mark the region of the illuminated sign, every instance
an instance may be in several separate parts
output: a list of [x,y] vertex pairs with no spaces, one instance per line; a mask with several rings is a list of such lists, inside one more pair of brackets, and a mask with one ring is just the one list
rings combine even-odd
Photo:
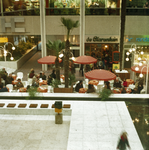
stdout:
[[100,42],[108,42],[106,43],[111,42],[118,42],[118,38],[116,37],[102,37],[95,36],[91,37],[87,37],[86,39],[86,42],[97,42],[95,43]]
[[0,43],[4,43],[8,42],[8,38],[4,37],[0,37]]

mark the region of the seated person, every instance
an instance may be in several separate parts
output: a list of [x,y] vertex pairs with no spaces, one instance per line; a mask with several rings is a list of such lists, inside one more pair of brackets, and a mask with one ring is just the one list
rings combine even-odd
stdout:
[[107,89],[111,90],[110,83],[111,82],[107,81],[103,84],[105,84],[104,88]]
[[35,74],[34,71],[34,69],[31,69],[29,74],[29,78],[33,78]]
[[143,83],[139,82],[138,85],[138,93],[140,93],[140,92],[143,88]]
[[49,75],[47,80],[47,84],[50,85],[51,85],[53,79],[52,79],[50,75]]
[[56,78],[55,70],[53,70],[51,75],[50,75],[53,79],[57,79]]
[[8,88],[4,86],[2,85],[4,84],[0,84],[0,92],[8,92]]
[[87,93],[94,93],[95,91],[94,87],[91,83],[90,85],[89,83]]
[[16,85],[17,90],[20,88],[24,87],[23,82],[22,84],[21,79],[16,80],[18,81]]
[[10,72],[9,76],[7,76],[5,81],[5,85],[10,84],[12,84],[12,80],[13,82],[14,80],[11,73]]
[[76,84],[75,91],[78,92],[79,92],[79,89],[82,88],[83,88],[82,80],[81,79],[77,85]]
[[127,87],[127,82],[125,78],[124,77],[123,86],[126,87]]
[[121,93],[126,93],[125,87],[122,87]]
[[137,88],[134,88],[133,92],[131,93],[135,94],[138,94],[139,93]]
[[117,79],[114,81],[114,83],[113,87],[116,88],[122,88],[121,81],[120,83],[119,78],[115,78]]
[[40,77],[38,77],[43,79],[41,80],[46,80],[47,77],[46,76],[44,72],[42,72],[44,71],[40,72]]

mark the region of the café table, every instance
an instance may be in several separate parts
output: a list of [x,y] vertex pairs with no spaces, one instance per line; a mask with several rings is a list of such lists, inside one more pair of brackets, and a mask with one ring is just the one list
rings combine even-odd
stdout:
[[16,80],[15,80],[11,82],[13,83],[11,84],[15,85],[19,82]]
[[115,88],[114,90],[113,88],[113,93],[116,94],[120,94],[121,93],[121,89],[119,89]]
[[79,93],[84,93],[88,90],[85,88],[80,88],[79,91]]
[[126,79],[127,83],[127,88],[129,85],[134,83],[134,80],[130,79]]
[[40,80],[39,83],[40,87],[42,85],[47,85],[47,80]]
[[26,92],[27,90],[27,88],[23,87],[21,88],[19,88],[19,92]]
[[99,82],[100,81],[95,80],[91,80],[87,83],[89,84],[96,85],[97,86]]
[[45,87],[40,86],[40,87],[37,88],[37,92],[40,92],[45,93],[49,90]]
[[60,78],[64,80],[65,80],[65,76],[64,75],[60,75]]

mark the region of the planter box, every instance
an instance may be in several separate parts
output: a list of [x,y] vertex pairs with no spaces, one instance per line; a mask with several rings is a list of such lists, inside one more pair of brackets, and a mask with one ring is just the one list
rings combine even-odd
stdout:
[[73,88],[54,88],[54,93],[73,93]]
[[30,59],[37,51],[35,48],[37,46],[32,47],[30,50],[29,49],[27,53],[22,56],[19,60],[15,61],[0,61],[1,66],[3,66],[7,68],[18,69],[23,65],[24,65],[24,63]]

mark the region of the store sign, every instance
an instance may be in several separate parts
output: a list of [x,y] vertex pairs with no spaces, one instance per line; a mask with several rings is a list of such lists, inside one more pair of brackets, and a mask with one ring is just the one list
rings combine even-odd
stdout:
[[25,28],[16,28],[16,23],[24,23],[24,17],[15,17],[17,18],[12,18],[11,17],[10,22],[5,22],[5,18],[1,18],[1,32],[6,32],[6,28],[11,28],[11,32],[25,32]]
[[101,37],[97,36],[89,37],[90,36],[86,37],[86,42],[97,42],[95,43],[99,42],[98,43],[104,42],[108,43],[108,42],[112,43],[110,42],[118,42],[118,38],[116,37]]
[[0,39],[0,43],[4,43],[8,42],[8,38],[4,37],[1,37]]
[[125,43],[132,42],[144,42],[142,43],[146,42],[149,42],[149,36],[147,35],[143,35],[137,36],[134,35],[130,36],[125,36]]

